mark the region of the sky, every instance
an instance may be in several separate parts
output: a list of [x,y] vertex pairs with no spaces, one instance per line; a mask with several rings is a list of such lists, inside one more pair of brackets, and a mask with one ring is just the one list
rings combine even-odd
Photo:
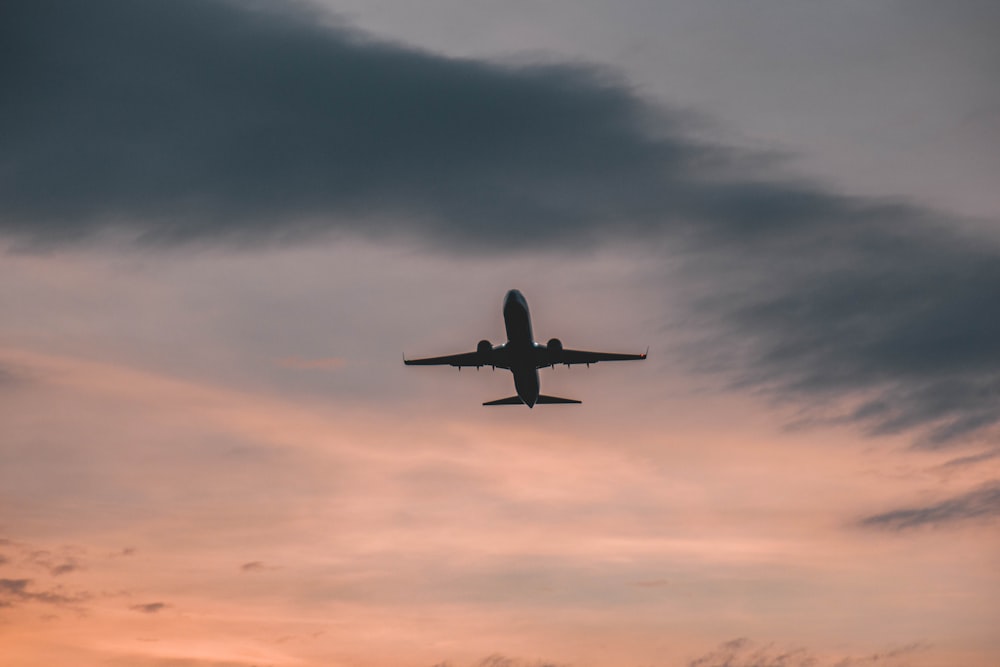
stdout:
[[[991,667],[1000,661],[1000,238],[995,174],[1000,170],[1000,12],[993,2],[646,2],[551,2],[180,0],[168,2],[11,0],[0,4],[0,618],[4,664],[133,667],[394,666],[411,667]],[[472,351],[480,339],[503,343],[502,296],[513,287],[525,293],[539,342],[558,336],[567,347],[650,354],[646,361],[541,370],[542,392],[583,400],[581,406],[481,407],[513,392],[509,372],[403,367],[402,358]]]

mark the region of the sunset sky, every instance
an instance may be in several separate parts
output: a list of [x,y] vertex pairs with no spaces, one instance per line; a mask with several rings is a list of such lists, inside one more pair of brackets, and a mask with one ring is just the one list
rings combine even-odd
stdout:
[[[4,0],[0,12],[0,665],[16,667],[268,667],[994,667],[1000,663],[1000,282],[1000,5],[985,0],[808,2],[355,0],[304,3],[287,0]],[[509,372],[403,367],[402,358],[472,351],[480,339],[503,343],[502,296],[513,287],[525,293],[539,341],[559,336],[567,347],[650,354],[648,361],[541,370],[542,392],[581,399],[582,406],[481,407],[514,391]]]

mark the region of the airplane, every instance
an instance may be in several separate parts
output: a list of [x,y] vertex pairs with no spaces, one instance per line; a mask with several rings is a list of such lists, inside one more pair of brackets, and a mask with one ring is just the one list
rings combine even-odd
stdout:
[[512,405],[526,405],[531,409],[537,404],[579,404],[583,401],[540,394],[538,369],[559,365],[590,364],[605,361],[632,360],[645,360],[648,353],[632,354],[594,352],[564,348],[560,339],[552,338],[544,346],[534,341],[527,302],[519,290],[513,289],[506,293],[503,305],[503,313],[508,342],[494,347],[489,340],[481,340],[473,352],[419,359],[404,359],[404,365],[448,365],[460,368],[488,366],[512,371],[517,395],[510,397],[484,402],[483,406]]

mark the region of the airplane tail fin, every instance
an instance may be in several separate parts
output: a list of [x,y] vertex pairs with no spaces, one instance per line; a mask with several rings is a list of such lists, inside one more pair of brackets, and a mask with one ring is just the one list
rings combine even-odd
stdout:
[[537,404],[582,404],[580,400],[543,395],[539,395]]

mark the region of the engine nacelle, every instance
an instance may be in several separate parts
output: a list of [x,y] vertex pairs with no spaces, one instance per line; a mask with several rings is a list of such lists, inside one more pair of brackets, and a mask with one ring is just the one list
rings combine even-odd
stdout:
[[490,341],[485,339],[480,341],[477,345],[477,352],[479,356],[485,360],[489,359],[492,353],[492,345]]
[[546,346],[550,364],[556,364],[560,362],[562,357],[563,347],[561,340],[557,338],[553,338],[548,341]]

